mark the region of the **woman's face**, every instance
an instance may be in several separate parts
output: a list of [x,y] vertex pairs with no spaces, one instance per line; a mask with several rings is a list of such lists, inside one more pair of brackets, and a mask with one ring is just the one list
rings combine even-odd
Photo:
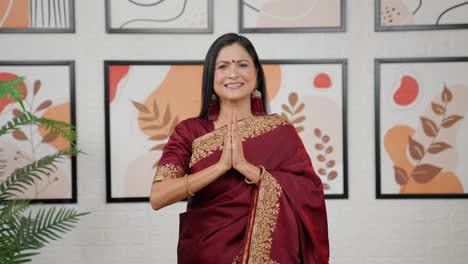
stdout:
[[257,69],[256,69],[252,59],[249,54],[240,43],[235,43],[231,45],[223,47],[218,54],[215,62],[214,85],[215,92],[219,97],[221,102],[228,100],[229,101],[233,101],[250,100],[250,95],[256,87],[257,73]]

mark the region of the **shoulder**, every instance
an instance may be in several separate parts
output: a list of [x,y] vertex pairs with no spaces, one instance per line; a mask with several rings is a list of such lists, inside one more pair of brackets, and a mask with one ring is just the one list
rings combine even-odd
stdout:
[[286,116],[277,114],[278,113],[274,113],[264,117],[267,123],[276,128],[275,130],[282,135],[281,139],[282,138],[286,140],[291,141],[292,139],[296,139],[300,141],[300,138],[298,133],[294,125],[290,122]]
[[197,117],[191,117],[186,119],[182,120],[175,126],[174,131],[174,132],[178,133],[182,133],[191,140],[192,140],[200,135],[198,134],[203,134],[207,127],[209,127],[211,121],[206,119],[204,119]]

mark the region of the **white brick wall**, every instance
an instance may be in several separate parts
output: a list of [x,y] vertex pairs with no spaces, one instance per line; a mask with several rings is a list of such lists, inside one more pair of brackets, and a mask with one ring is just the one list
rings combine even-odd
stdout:
[[[331,246],[331,264],[410,264],[444,263],[457,264],[468,263],[468,200],[375,200],[375,154],[373,142],[374,134],[374,96],[373,59],[380,57],[468,56],[468,30],[403,32],[393,33],[375,33],[373,29],[374,0],[355,1],[349,0],[347,14],[347,32],[327,34],[249,34],[262,59],[327,58],[348,58],[349,68],[348,116],[350,200],[327,200]],[[89,154],[78,156],[78,204],[74,207],[91,213],[80,222],[78,227],[59,241],[52,243],[42,250],[39,256],[34,257],[34,263],[135,263],[175,263],[178,228],[178,214],[184,210],[185,204],[181,203],[157,212],[152,212],[149,204],[139,203],[106,204],[105,199],[104,93],[103,60],[109,59],[134,60],[170,60],[179,59],[202,60],[210,43],[220,34],[237,30],[237,0],[215,1],[215,33],[210,35],[110,35],[105,33],[104,1],[76,0],[77,34],[60,35],[26,34],[0,34],[0,60],[76,60],[77,127],[80,147]]]

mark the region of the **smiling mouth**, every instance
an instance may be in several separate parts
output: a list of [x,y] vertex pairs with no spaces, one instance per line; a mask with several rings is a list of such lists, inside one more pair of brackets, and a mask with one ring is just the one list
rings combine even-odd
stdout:
[[230,84],[225,84],[224,86],[230,89],[237,89],[241,87],[242,87],[243,83],[228,83]]

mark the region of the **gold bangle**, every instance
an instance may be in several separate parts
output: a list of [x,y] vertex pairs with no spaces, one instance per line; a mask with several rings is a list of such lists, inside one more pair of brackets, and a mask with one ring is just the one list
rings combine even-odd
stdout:
[[256,166],[256,167],[260,168],[260,174],[259,178],[255,181],[252,181],[246,177],[245,180],[246,183],[249,184],[256,184],[263,178],[265,171],[265,170],[264,166],[260,165]]
[[187,175],[186,173],[184,177],[185,181],[185,185],[187,193],[189,196],[194,196],[195,194],[190,191],[188,181]]

